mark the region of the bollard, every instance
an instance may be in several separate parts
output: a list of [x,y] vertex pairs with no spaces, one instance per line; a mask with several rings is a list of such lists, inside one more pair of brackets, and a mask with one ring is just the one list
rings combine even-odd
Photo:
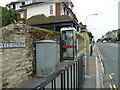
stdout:
[[90,56],[92,56],[93,51],[93,47],[91,43],[90,50]]

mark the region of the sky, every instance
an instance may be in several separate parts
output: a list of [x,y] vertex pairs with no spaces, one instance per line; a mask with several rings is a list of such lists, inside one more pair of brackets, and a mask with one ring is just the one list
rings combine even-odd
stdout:
[[[74,8],[73,10],[77,17],[79,21],[79,22],[83,22],[84,25],[86,21],[86,23],[88,31],[92,32],[92,33],[94,36],[95,40],[96,40],[109,31],[116,30],[118,29],[118,3],[120,0],[72,0],[72,1],[74,4]],[[90,14],[99,14],[97,15],[92,15]],[[90,15],[91,15],[91,16],[87,16]]]
[[[120,0],[70,0],[73,2],[74,6],[73,11],[77,17],[79,22],[83,22],[82,23],[87,25],[87,27],[88,31],[92,32],[92,33],[94,36],[95,40],[96,40],[109,31],[116,30],[118,29],[118,3]],[[13,1],[17,1],[15,0],[0,0],[0,6],[4,6],[9,3]],[[99,15],[93,15],[90,14],[97,14]],[[88,16],[90,15],[91,15],[92,16]]]

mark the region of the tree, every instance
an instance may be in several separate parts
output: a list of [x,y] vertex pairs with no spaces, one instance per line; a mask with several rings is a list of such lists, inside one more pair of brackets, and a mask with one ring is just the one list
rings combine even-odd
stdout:
[[89,36],[90,40],[91,42],[94,37],[91,32],[87,32]]
[[14,9],[13,9],[8,6],[4,7],[2,7],[2,26],[5,26],[10,24],[14,24],[18,22],[19,20],[20,22],[20,13]]
[[102,40],[100,39],[98,39],[97,42],[102,42]]

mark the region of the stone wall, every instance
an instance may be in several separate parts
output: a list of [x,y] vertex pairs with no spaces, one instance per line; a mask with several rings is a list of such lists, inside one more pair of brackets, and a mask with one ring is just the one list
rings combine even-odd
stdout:
[[32,73],[32,63],[29,59],[27,55],[28,53],[28,49],[26,45],[26,37],[28,37],[28,29],[29,29],[31,28],[24,25],[9,25],[9,26],[1,28],[0,31],[2,33],[0,33],[2,37],[0,37],[0,41],[3,41],[1,42],[0,43],[8,43],[6,44],[15,43],[24,43],[25,45],[25,47],[14,47],[14,45],[10,47],[8,46],[3,46],[6,48],[2,48],[0,49],[1,53],[0,51],[0,55],[2,58],[0,60],[2,71],[0,74],[1,77],[0,78],[2,82],[2,86],[0,87],[5,88],[13,88],[25,81],[28,80],[28,79]]
[[[0,88],[14,88],[26,81],[34,74],[35,74],[35,42],[38,41],[47,39],[48,40],[54,40],[58,42],[59,44],[59,33],[46,30],[42,29],[35,28],[28,26],[27,26],[23,24],[15,24],[13,25],[9,25],[5,27],[0,28],[0,44],[7,43],[7,44],[14,43],[21,43],[25,44],[25,47],[13,47],[9,46],[6,48],[0,48]],[[59,57],[59,54],[58,55]]]
[[84,38],[83,38],[80,36],[78,36],[78,49],[77,50],[79,51],[83,49],[84,47]]
[[[0,44],[3,43],[22,43],[26,45],[23,47],[14,47],[0,48],[0,88],[14,88],[28,80],[31,76],[35,74],[36,69],[35,68],[35,43],[36,41],[45,40],[53,40],[60,44],[60,34],[59,32],[55,32],[43,29],[30,27],[31,26],[27,26],[24,24],[16,24],[12,25],[9,25],[5,27],[0,28]],[[82,49],[83,47],[83,38],[79,37],[78,38],[78,50]],[[60,54],[61,53],[59,53],[58,54],[58,59],[61,59],[59,58]],[[58,53],[59,52],[59,47],[58,45]]]

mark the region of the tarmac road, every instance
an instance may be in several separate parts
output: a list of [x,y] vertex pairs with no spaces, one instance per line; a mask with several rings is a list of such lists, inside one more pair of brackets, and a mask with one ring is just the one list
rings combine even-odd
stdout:
[[106,88],[112,88],[110,89],[115,88],[113,89],[118,88],[118,79],[119,81],[118,76],[118,48],[120,48],[120,46],[116,45],[118,44],[103,43],[97,43],[98,46],[103,57],[103,61],[102,59],[103,63],[105,72],[103,76],[104,86]]

